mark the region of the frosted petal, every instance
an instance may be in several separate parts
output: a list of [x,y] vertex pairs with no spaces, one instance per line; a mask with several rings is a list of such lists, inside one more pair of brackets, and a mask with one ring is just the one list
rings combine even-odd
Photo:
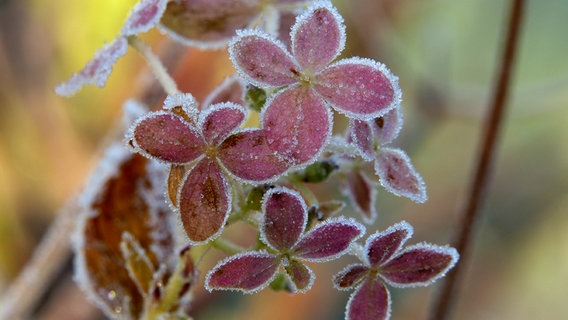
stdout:
[[293,190],[281,187],[277,187],[268,191],[265,195],[262,204],[263,220],[261,226],[261,236],[265,242],[271,246],[274,250],[285,252],[294,246],[298,241],[306,226],[308,217],[306,204],[300,194]]
[[232,103],[222,103],[213,105],[201,113],[198,124],[206,141],[212,145],[217,145],[230,135],[229,134],[243,124],[246,118],[246,111],[242,106]]
[[122,235],[122,240],[120,244],[120,247],[125,264],[125,266],[131,279],[136,285],[140,293],[144,296],[149,294],[149,290],[152,283],[155,270],[154,266],[150,260],[146,251],[136,239],[128,232],[124,232]]
[[413,230],[411,225],[404,221],[403,221],[392,226],[381,232],[378,232],[370,236],[367,240],[365,248],[369,264],[372,266],[377,266],[387,261],[401,249],[408,239],[412,238]]
[[146,116],[139,119],[131,128],[129,132],[129,137],[136,148],[143,154],[149,157],[154,157],[163,161],[180,164],[190,162],[196,159],[203,154],[205,145],[202,137],[193,126],[180,117],[170,113],[160,111],[150,113]]
[[347,173],[345,183],[345,192],[352,202],[356,211],[360,213],[364,221],[369,224],[373,223],[377,217],[376,206],[376,186],[367,179],[359,170],[353,170]]
[[126,21],[121,31],[122,36],[127,36],[134,35],[148,31],[156,25],[165,11],[168,0],[142,0],[135,6]]
[[219,147],[219,159],[232,175],[247,182],[258,183],[268,182],[274,180],[289,169],[289,164],[280,159],[268,146],[263,130],[257,129],[248,129],[236,133],[228,137]]
[[372,128],[369,123],[370,122],[355,119],[351,119],[349,123],[348,132],[349,130],[349,137],[360,154],[364,160],[369,161],[374,160],[375,152],[375,141],[373,132]]
[[198,117],[199,112],[198,108],[198,104],[194,97],[189,93],[179,93],[174,95],[168,95],[164,101],[163,109],[170,110],[175,113],[175,108],[180,107],[186,114],[193,123]]
[[298,82],[298,76],[299,68],[291,57],[287,52],[283,44],[268,35],[256,30],[238,31],[238,36],[231,41],[229,48],[230,56],[233,64],[241,76],[250,82],[260,87],[272,86],[272,87],[289,85]]
[[296,23],[293,27],[291,32],[292,46],[292,53],[302,68],[309,72],[318,72],[326,66],[339,55],[345,44],[345,28],[343,24],[343,20],[334,7],[328,2],[320,2],[316,6],[312,7],[304,14],[298,17]]
[[444,276],[447,271],[455,265],[459,258],[457,251],[453,248],[437,246],[424,243],[406,247],[403,251],[381,266],[381,270],[380,275],[393,286],[401,287],[426,286],[438,279]]
[[303,236],[293,249],[294,255],[300,259],[310,261],[325,261],[334,259],[340,256],[346,252],[352,242],[356,240],[364,234],[365,230],[364,226],[352,219],[347,219],[342,217],[327,220],[316,226]]
[[315,80],[314,85],[317,90],[334,108],[352,118],[363,120],[368,120],[381,116],[399,104],[401,99],[401,95],[397,78],[383,65],[369,59],[353,58],[342,60],[327,68],[317,75]]
[[390,318],[390,312],[391,306],[390,295],[386,287],[380,280],[375,278],[376,279],[368,279],[358,287],[356,291],[351,296],[348,302],[346,312],[346,320],[381,320]]
[[310,87],[296,86],[281,91],[268,101],[262,114],[262,123],[269,146],[281,157],[294,164],[301,164],[313,161],[320,153],[331,134],[332,124],[332,114],[321,98]]
[[367,266],[359,264],[353,264],[348,266],[343,270],[336,275],[335,275],[333,279],[333,283],[336,288],[340,290],[345,290],[357,285],[368,273],[369,269]]
[[109,44],[106,44],[103,48],[96,52],[92,60],[90,60],[84,68],[65,82],[60,84],[55,88],[55,92],[61,96],[70,96],[76,93],[85,85],[96,85],[101,88],[104,87],[109,76],[116,61],[126,53],[128,46],[127,40],[123,37],[119,37]]
[[237,290],[246,293],[254,293],[259,291],[266,287],[274,277],[280,264],[280,258],[266,252],[263,251],[259,252],[247,252],[231,256],[221,261],[211,270],[207,274],[205,280],[205,286],[207,290]]
[[315,276],[312,270],[300,262],[295,260],[291,260],[285,266],[286,272],[290,278],[293,285],[293,292],[305,292],[309,290],[312,286],[315,279]]
[[426,188],[422,178],[416,171],[407,155],[401,150],[397,149],[383,148],[377,157],[375,164],[375,170],[380,179],[380,183],[386,189],[396,195],[406,197],[418,203],[424,203],[427,199]]
[[230,188],[227,182],[224,174],[217,162],[208,158],[204,158],[189,172],[185,180],[178,196],[179,210],[182,223],[190,241],[194,243],[200,243],[205,242],[219,235],[222,230],[231,208]]
[[191,46],[196,46],[202,48],[219,48],[225,45],[235,34],[235,30],[247,28],[250,23],[256,18],[261,11],[261,1],[255,0],[183,0],[179,1],[169,1],[169,2],[160,22],[162,28],[170,37],[179,42]]
[[390,144],[399,134],[402,127],[403,118],[400,106],[398,106],[393,109],[389,111],[381,117],[369,121],[369,124],[372,128],[373,132],[373,136],[376,140],[377,144],[382,145]]
[[215,88],[204,100],[202,104],[203,109],[207,109],[211,105],[223,102],[231,102],[240,105],[244,105],[243,97],[244,93],[243,85],[237,76],[233,75],[224,79],[222,83]]

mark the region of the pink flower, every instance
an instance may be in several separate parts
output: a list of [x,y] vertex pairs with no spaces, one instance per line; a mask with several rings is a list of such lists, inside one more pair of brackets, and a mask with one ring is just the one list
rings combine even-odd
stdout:
[[443,247],[422,243],[402,248],[406,241],[412,236],[413,228],[407,223],[403,221],[381,232],[375,233],[367,239],[364,251],[363,264],[351,264],[333,278],[335,287],[341,290],[355,289],[348,302],[346,310],[346,320],[371,320],[388,319],[390,315],[390,295],[384,283],[397,287],[405,287],[426,286],[445,275],[447,271],[453,267],[460,257],[454,248]]
[[256,30],[241,31],[231,43],[229,49],[233,63],[241,76],[256,86],[267,88],[285,87],[268,100],[262,112],[262,124],[270,147],[280,156],[293,164],[303,164],[314,160],[322,150],[332,131],[332,114],[329,106],[351,118],[367,120],[381,116],[399,104],[401,95],[396,78],[384,65],[369,59],[356,58],[344,59],[331,64],[343,49],[345,41],[345,27],[341,17],[328,1],[319,1],[296,20],[291,32],[291,53],[287,50],[285,45],[262,31]]
[[365,121],[352,119],[348,128],[348,138],[354,145],[364,160],[370,161],[374,161],[375,171],[380,180],[379,181],[384,188],[396,195],[406,197],[421,204],[427,200],[426,188],[422,177],[417,173],[408,156],[402,149],[388,147],[390,144],[398,135],[402,126],[402,114],[399,107],[391,110],[381,117]]
[[262,183],[274,180],[287,170],[288,166],[277,158],[268,147],[262,129],[239,129],[246,117],[245,108],[233,103],[225,103],[215,104],[200,113],[196,122],[190,117],[197,110],[195,101],[190,94],[166,98],[165,107],[182,106],[185,112],[183,116],[173,112],[165,111],[152,112],[136,121],[129,131],[129,138],[136,151],[146,156],[174,165],[185,165],[192,168],[185,175],[178,191],[176,202],[185,230],[191,242],[196,243],[206,242],[220,233],[231,210],[231,188],[226,174],[240,182]]
[[225,259],[218,263],[206,276],[206,289],[211,290],[215,289],[228,290],[237,290],[247,293],[253,293],[263,289],[273,280],[281,266],[290,280],[294,291],[304,292],[310,289],[315,277],[312,271],[302,263],[306,261],[313,262],[327,261],[339,257],[347,251],[353,241],[359,238],[364,232],[364,227],[355,221],[342,218],[331,218],[307,231],[308,210],[304,201],[297,192],[283,187],[278,187],[267,191],[262,204],[263,219],[260,226],[261,240],[268,246],[267,250],[240,253]]

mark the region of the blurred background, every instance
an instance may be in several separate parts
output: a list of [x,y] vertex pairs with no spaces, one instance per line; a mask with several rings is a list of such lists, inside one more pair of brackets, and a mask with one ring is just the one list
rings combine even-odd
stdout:
[[[23,267],[60,207],[82,187],[101,154],[109,133],[120,121],[122,104],[128,97],[142,97],[150,79],[143,60],[132,49],[118,62],[105,88],[88,87],[68,100],[55,95],[52,88],[82,68],[104,42],[113,40],[135,0],[122,1],[0,0],[0,294]],[[568,0],[528,1],[513,87],[487,200],[482,208],[475,245],[456,309],[455,319],[567,319],[566,299],[568,295],[568,58],[568,18]],[[421,206],[379,190],[377,205],[379,217],[369,233],[405,219],[416,228],[412,243],[424,241],[440,244],[449,243],[469,183],[480,134],[480,124],[488,104],[510,1],[472,0],[339,0],[334,2],[347,23],[347,48],[343,55],[368,57],[383,62],[399,77],[403,93],[404,128],[394,144],[407,151],[428,186],[429,201]],[[318,276],[313,291],[304,295],[266,292],[253,296],[223,294],[201,299],[195,314],[195,319],[342,319],[349,293],[333,290],[330,277],[353,260],[345,258],[333,263],[313,266]],[[200,100],[233,69],[224,51],[203,52],[176,46],[155,30],[143,35],[158,53],[175,57],[174,74],[182,90],[191,92]],[[70,263],[37,308],[34,317],[40,319],[103,319],[70,282]],[[427,288],[391,289],[393,319],[425,319],[436,285]]]

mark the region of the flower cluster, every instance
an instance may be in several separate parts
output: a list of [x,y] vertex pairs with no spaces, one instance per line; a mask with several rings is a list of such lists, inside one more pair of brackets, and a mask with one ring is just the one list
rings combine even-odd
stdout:
[[[87,83],[103,86],[115,61],[124,54],[128,45],[140,40],[135,36],[158,26],[174,39],[189,45],[217,47],[226,43],[237,75],[229,78],[209,95],[200,106],[190,93],[169,92],[160,110],[146,112],[132,123],[126,134],[126,143],[136,154],[133,161],[124,161],[118,177],[108,177],[101,189],[128,185],[130,192],[125,196],[119,194],[128,188],[116,187],[113,194],[89,198],[88,203],[97,214],[86,216],[78,233],[81,245],[77,247],[80,269],[88,280],[84,287],[111,318],[187,316],[184,310],[195,279],[194,265],[189,252],[196,247],[211,246],[232,254],[218,262],[206,275],[204,284],[207,290],[234,290],[246,293],[255,293],[282,279],[291,293],[309,291],[316,276],[307,264],[337,259],[347,253],[357,254],[363,262],[350,265],[333,279],[339,290],[356,288],[347,305],[346,318],[351,319],[387,319],[390,313],[390,297],[384,283],[400,287],[427,285],[445,274],[458,260],[455,249],[427,244],[419,244],[402,248],[412,233],[412,227],[403,222],[368,237],[364,248],[356,242],[366,233],[365,227],[354,218],[340,215],[347,203],[363,214],[363,221],[370,225],[377,217],[374,201],[378,182],[392,193],[421,203],[427,199],[424,183],[404,151],[390,146],[402,128],[401,93],[397,78],[382,64],[374,60],[355,57],[337,60],[346,43],[345,25],[336,8],[328,1],[316,1],[308,8],[303,0],[250,1],[142,0],[129,16],[119,37],[96,54],[83,70],[56,89],[59,94],[70,95]],[[226,226],[242,220],[255,228],[257,241],[245,248],[235,245],[224,232]],[[317,183],[342,186],[351,201],[319,201],[309,186]],[[347,117],[349,124],[346,134],[332,137],[335,112]],[[106,266],[118,270],[119,279],[113,282],[99,269]],[[260,125],[245,127],[250,110],[259,113]],[[377,178],[366,177],[363,166],[373,162]],[[160,176],[167,193],[156,192],[155,176]],[[136,166],[139,161],[161,172],[157,175]],[[172,216],[181,221],[183,237],[171,222]],[[156,202],[147,199],[160,199],[160,215],[151,211]],[[103,258],[107,253],[117,257],[111,264]],[[123,219],[129,223],[128,228],[115,223]],[[297,14],[294,24],[286,17]],[[289,28],[289,36],[280,31]],[[125,294],[116,300],[116,292]],[[176,254],[177,247],[187,248]],[[103,230],[113,230],[111,237]],[[342,183],[327,182],[336,178]],[[87,243],[98,243],[92,249]]]

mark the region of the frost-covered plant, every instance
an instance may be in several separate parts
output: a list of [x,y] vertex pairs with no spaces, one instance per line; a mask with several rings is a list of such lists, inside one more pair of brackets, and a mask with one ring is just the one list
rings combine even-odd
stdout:
[[[77,280],[90,297],[109,317],[117,319],[162,319],[187,318],[191,313],[191,291],[197,284],[197,271],[206,272],[205,287],[209,290],[235,290],[250,294],[268,288],[296,293],[310,291],[316,275],[305,263],[334,260],[349,252],[358,255],[363,263],[351,265],[334,278],[338,289],[357,288],[348,303],[346,317],[350,319],[387,319],[390,314],[390,297],[383,282],[400,287],[431,284],[457,262],[458,254],[453,248],[424,244],[401,248],[412,234],[412,227],[404,222],[368,237],[364,250],[357,242],[366,229],[344,209],[346,205],[362,213],[362,221],[369,224],[376,220],[375,196],[378,183],[394,194],[421,203],[427,199],[425,185],[404,151],[390,146],[402,128],[401,93],[397,78],[381,62],[357,57],[335,61],[345,46],[345,25],[337,9],[328,1],[259,1],[142,0],[133,10],[116,40],[99,51],[86,67],[55,89],[60,95],[71,95],[87,84],[104,85],[116,60],[125,54],[128,44],[145,56],[167,94],[160,110],[148,111],[140,103],[129,102],[125,108],[133,119],[124,139],[128,148],[112,145],[81,200],[88,214],[81,217],[77,228],[75,245]],[[227,44],[231,59],[239,77],[230,77],[210,94],[200,106],[190,93],[180,93],[160,62],[137,35],[157,26],[178,42],[199,47],[219,47]],[[242,220],[253,227],[257,241],[247,247],[236,246],[224,231],[226,227]],[[207,272],[205,265],[194,263],[192,253],[202,247],[215,247],[228,255]],[[338,199],[320,202],[309,186],[318,183],[332,188],[339,185],[350,200]],[[334,110],[346,117],[350,123],[345,135],[333,135]],[[260,114],[259,126],[249,125],[247,109]],[[374,163],[376,177],[368,177],[362,171],[367,163]],[[298,15],[292,26],[289,17]]]

